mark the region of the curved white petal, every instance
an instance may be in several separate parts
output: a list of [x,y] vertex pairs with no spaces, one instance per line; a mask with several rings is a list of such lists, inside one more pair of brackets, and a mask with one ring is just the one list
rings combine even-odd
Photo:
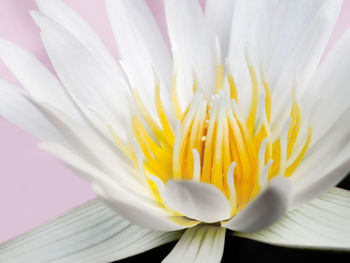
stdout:
[[59,145],[51,143],[41,145],[43,148],[56,156],[72,168],[77,171],[78,174],[87,178],[92,184],[94,191],[106,201],[108,205],[118,212],[122,216],[131,222],[145,228],[163,231],[171,231],[181,229],[198,224],[199,222],[187,220],[185,218],[174,216],[170,213],[166,212],[162,206],[155,200],[152,200],[150,195],[146,196],[142,193],[142,189],[128,189],[127,185],[113,180],[105,173],[94,167],[78,156],[71,151]]
[[[317,24],[313,23],[316,16],[325,14],[320,21],[323,27],[318,28],[325,31],[320,36],[320,42],[316,45],[321,48],[327,41],[326,37],[332,29],[328,25],[334,25],[337,17],[332,16],[328,16],[327,8],[340,7],[342,2],[338,1],[328,0],[311,0],[306,2],[302,0],[295,0],[293,1],[279,1],[274,11],[271,30],[269,34],[269,40],[268,49],[265,55],[264,68],[265,75],[270,86],[273,90],[277,81],[296,48],[302,42],[307,44],[307,38],[314,43],[316,39],[314,35],[310,33],[311,28],[317,29]],[[317,53],[323,51],[318,48],[309,54],[319,56]],[[312,62],[313,58],[309,57]]]
[[178,242],[177,244],[167,257],[161,262],[166,263],[174,263],[181,262],[186,263],[188,262],[199,263],[205,262],[210,263],[220,263],[223,254],[225,238],[225,229],[220,227],[212,226],[198,226],[186,230],[186,231]]
[[224,220],[230,217],[230,205],[227,199],[223,193],[213,185],[188,180],[183,181],[169,180],[166,185],[165,192],[166,202],[169,207],[189,218],[195,219],[203,222],[212,223]]
[[197,0],[165,0],[164,4],[169,35],[175,61],[178,65],[179,77],[183,76],[183,82],[178,79],[178,89],[180,93],[179,98],[187,99],[182,104],[186,103],[192,94],[192,82],[194,71],[198,79],[198,87],[205,93],[210,95],[214,90],[215,63],[214,58],[214,39],[210,37],[203,12]]
[[170,92],[169,88],[171,81],[172,62],[168,48],[162,36],[158,26],[144,0],[125,1],[123,0],[106,0],[107,10],[117,44],[119,53],[126,69],[133,88],[137,89],[144,100],[146,105],[151,111],[156,112],[154,105],[155,83],[152,66],[159,73],[162,82],[166,88],[161,90],[162,99],[167,112],[171,112]]
[[39,103],[30,98],[28,98],[40,111],[62,134],[69,143],[70,146],[84,159],[101,170],[110,175],[112,179],[120,183],[124,183],[125,188],[131,188],[137,190],[141,187],[139,179],[135,170],[128,159],[121,153],[111,150],[103,139],[99,137],[99,135],[89,129],[74,122],[75,121],[48,104]]
[[350,192],[339,188],[333,188],[330,192],[322,194],[320,197],[302,206],[288,212],[279,222],[264,230],[254,233],[233,233],[236,235],[255,240],[268,243],[274,245],[301,248],[341,250],[350,250]]
[[30,134],[40,140],[54,140],[62,143],[66,143],[65,139],[62,136],[52,124],[43,116],[41,112],[36,109],[32,104],[25,99],[23,95],[23,91],[16,87],[0,79],[0,116],[8,120],[17,126]]
[[315,108],[314,113],[312,116],[311,123],[313,130],[311,145],[317,142],[335,123],[340,116],[349,108],[350,104],[349,98],[350,94],[350,90],[348,84],[350,80],[350,52],[349,48],[350,42],[350,30],[349,28],[333,47],[316,72],[310,84],[307,88],[302,100],[303,106],[311,109]]
[[0,262],[17,263],[31,262],[35,263],[52,262],[84,262],[88,263],[105,262],[110,262],[132,256],[169,242],[179,239],[182,234],[182,231],[172,232],[162,232],[143,229],[128,222],[111,210],[101,199],[97,198],[71,210],[47,223],[42,225],[35,229],[3,244],[0,247]]
[[325,0],[323,1],[319,1],[320,5],[317,10],[317,11],[308,24],[305,30],[297,42],[283,68],[277,82],[272,95],[271,121],[273,126],[278,126],[277,122],[282,124],[278,125],[281,126],[289,116],[289,111],[285,109],[287,104],[290,100],[290,95],[294,87],[295,89],[296,96],[301,96],[298,94],[302,94],[312,78],[317,67],[318,66],[327,44],[336,22],[341,9],[342,0]]
[[4,39],[0,39],[0,58],[9,69],[28,92],[33,97],[40,101],[45,101],[59,108],[66,113],[78,120],[81,118],[77,111],[69,100],[64,89],[56,77],[36,58],[22,48]]
[[228,53],[231,66],[231,70],[238,90],[238,103],[244,119],[248,116],[251,102],[251,81],[247,64],[249,61],[250,66],[254,66],[258,77],[263,56],[266,52],[273,15],[274,10],[276,5],[276,1],[237,0],[235,7],[230,35],[229,54]]
[[290,184],[287,179],[280,177],[271,180],[269,185],[266,190],[261,193],[257,198],[249,203],[246,207],[230,220],[226,222],[222,222],[222,226],[229,229],[236,231],[247,232],[252,232],[260,230],[271,225],[281,218],[287,210],[289,205],[290,193],[291,189]]
[[332,187],[342,180],[349,170],[350,144],[350,130],[349,126],[350,118],[350,108],[341,115],[336,122],[319,141],[311,147],[301,163],[292,175],[291,178],[293,185],[293,207],[303,202],[306,202]]
[[76,13],[61,0],[36,0],[38,6],[40,11],[61,25],[72,34],[75,38],[81,42],[84,46],[94,57],[101,67],[108,73],[110,78],[117,79],[123,76],[123,74],[117,63],[97,35],[89,25]]
[[207,0],[205,8],[205,16],[209,30],[213,37],[218,37],[221,47],[222,61],[224,61],[227,56],[230,37],[230,34],[235,3],[235,0]]
[[124,128],[129,122],[128,107],[124,85],[122,83],[110,78],[108,73],[97,62],[94,56],[85,48],[83,44],[79,41],[64,28],[44,15],[37,12],[32,12],[32,17],[41,30],[41,37],[44,45],[54,67],[61,80],[73,98],[82,103],[96,108],[106,114],[110,120],[120,127],[117,132],[122,139],[128,137]]

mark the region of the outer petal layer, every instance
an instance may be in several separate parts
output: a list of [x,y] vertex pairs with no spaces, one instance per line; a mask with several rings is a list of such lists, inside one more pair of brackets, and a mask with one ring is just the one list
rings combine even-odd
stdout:
[[[42,14],[37,12],[32,12],[31,14],[34,20],[41,30],[41,38],[51,61],[60,79],[67,90],[76,101],[88,106],[95,108],[107,116],[107,118],[120,127],[125,127],[129,120],[127,100],[125,98],[126,94],[123,90],[124,86],[116,78],[112,78],[110,72],[100,65],[88,49],[66,29],[59,24]],[[126,132],[124,128],[119,128],[118,135],[125,140]]]
[[289,211],[279,222],[267,229],[254,233],[233,233],[236,235],[275,245],[282,246],[302,248],[319,249],[344,250],[350,250],[350,192],[339,188],[334,188],[329,192],[322,195],[318,198],[296,209]]
[[84,262],[88,263],[105,262],[110,262],[128,257],[148,250],[179,238],[182,233],[181,231],[173,232],[162,232],[143,229],[126,221],[104,204],[101,200],[97,198],[88,202],[41,226],[31,231],[0,246],[0,261],[10,263],[23,263],[31,262],[35,263],[50,262]]
[[164,259],[163,263],[175,263],[179,262],[188,263],[186,262],[200,263],[204,262],[211,263],[215,263],[220,262],[223,252],[225,237],[225,229],[220,227],[212,226],[199,226],[197,227],[191,228],[186,231],[180,240],[168,256]]
[[107,201],[109,205],[125,218],[134,223],[145,228],[166,231],[171,231],[181,229],[198,224],[198,222],[185,219],[166,212],[162,206],[155,201],[134,191],[127,190],[127,184],[119,184],[113,180],[106,174],[100,171],[84,161],[78,156],[61,146],[53,144],[47,144],[42,147],[55,155],[80,174],[85,177],[91,182],[96,193]]
[[81,119],[77,111],[69,100],[65,92],[63,87],[55,76],[34,56],[20,47],[4,39],[0,39],[0,59],[9,69],[30,95],[40,101],[44,101],[52,104],[77,120]]
[[62,136],[42,114],[29,102],[25,99],[23,95],[23,91],[16,87],[4,81],[0,80],[0,116],[5,118],[17,126],[30,134],[40,140],[54,140],[62,143],[66,143],[65,139]]

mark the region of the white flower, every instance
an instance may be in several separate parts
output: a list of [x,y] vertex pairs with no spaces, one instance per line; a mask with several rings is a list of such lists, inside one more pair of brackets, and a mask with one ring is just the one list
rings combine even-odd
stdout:
[[234,234],[278,245],[317,248],[350,249],[349,192],[333,188],[350,170],[349,126],[350,30],[343,36],[319,67],[320,60],[339,13],[343,1],[331,0],[287,1],[208,0],[204,14],[196,0],[165,0],[165,11],[171,45],[170,53],[151,14],[143,0],[107,0],[107,9],[121,58],[120,64],[116,63],[95,34],[80,17],[60,1],[37,0],[40,11],[30,13],[41,30],[41,38],[60,81],[31,55],[6,40],[0,40],[0,57],[25,88],[27,93],[17,91],[1,80],[0,114],[45,142],[41,145],[91,182],[94,191],[101,197],[30,233],[0,247],[0,259],[5,262],[106,262],[130,256],[182,237],[164,262],[219,262],[222,255],[226,228]]

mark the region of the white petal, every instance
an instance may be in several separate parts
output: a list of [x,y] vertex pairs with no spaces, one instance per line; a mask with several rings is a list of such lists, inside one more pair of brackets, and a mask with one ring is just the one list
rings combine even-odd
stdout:
[[[330,4],[335,6],[339,6],[339,1],[327,0],[311,0],[306,3],[302,0],[296,0],[292,1],[279,1],[274,13],[273,20],[265,63],[264,63],[267,80],[271,88],[273,89],[284,68],[300,41],[304,38],[303,42],[306,43],[307,34],[310,34],[310,40],[314,39],[314,36],[308,32],[315,16],[317,14],[321,15],[322,11],[327,11],[325,8]],[[332,20],[325,15],[322,24],[327,31],[331,30],[327,23],[335,25],[336,17]],[[324,45],[325,36],[320,35],[321,39],[320,46]],[[314,28],[318,28],[316,24],[313,24]],[[326,35],[331,32],[327,32]],[[312,52],[311,54],[316,54]]]
[[16,263],[33,262],[37,263],[48,262],[84,262],[88,263],[105,262],[110,262],[132,256],[177,239],[181,236],[182,232],[162,232],[143,229],[126,221],[105,205],[101,199],[97,198],[84,204],[41,226],[12,240],[0,245],[0,262]]
[[224,61],[228,53],[228,48],[229,44],[231,27],[235,4],[235,0],[207,0],[205,8],[205,16],[210,32],[213,37],[217,36],[221,45],[222,57],[222,61]]
[[90,163],[107,173],[111,175],[113,179],[119,182],[123,182],[131,187],[140,187],[140,183],[137,179],[137,174],[131,163],[125,156],[118,152],[113,151],[99,135],[93,131],[77,123],[75,123],[73,119],[47,104],[42,104],[30,98],[28,98],[55,127],[59,130],[69,143],[72,148],[83,158]]
[[193,69],[198,77],[199,84],[199,88],[204,92],[210,95],[214,89],[214,72],[215,67],[214,58],[214,39],[210,37],[203,12],[197,0],[179,0],[175,1],[169,0],[164,1],[168,30],[174,57],[179,69],[184,76],[184,83],[178,83],[179,90],[184,93],[178,97],[184,96],[188,99],[191,94],[192,88]]
[[348,84],[350,80],[350,51],[349,47],[350,43],[350,30],[347,31],[335,45],[317,70],[303,97],[303,106],[311,108],[317,107],[316,108],[311,120],[311,124],[313,129],[312,140],[311,144],[316,143],[333,125],[342,114],[349,108],[350,104],[349,98],[350,94],[350,90]]
[[[48,143],[42,146],[43,148],[56,156],[72,168],[77,171],[78,174],[84,176],[92,183],[94,191],[100,196],[115,210],[122,216],[131,222],[145,228],[163,231],[169,231],[181,229],[198,224],[197,222],[183,219],[168,213],[155,200],[149,199],[153,197],[143,196],[142,189],[128,189],[128,185],[114,181],[106,174],[91,165],[72,152],[62,146],[56,144]],[[176,223],[178,222],[184,222],[184,224]]]
[[350,133],[349,125],[350,119],[350,108],[343,113],[333,126],[323,137],[319,142],[313,145],[308,151],[308,152],[291,177],[293,185],[293,207],[303,202],[307,202],[318,195],[334,186],[339,182],[340,182],[350,169],[349,165],[350,149],[349,145]]
[[126,69],[132,85],[138,90],[148,107],[154,112],[156,112],[154,105],[155,83],[152,67],[159,73],[166,89],[161,91],[162,98],[164,102],[164,107],[171,109],[170,94],[171,72],[172,63],[169,51],[158,27],[158,26],[144,0],[125,1],[123,0],[108,0],[106,4],[113,31],[118,47],[119,53]]
[[127,137],[126,132],[123,128],[129,123],[129,109],[127,103],[124,85],[115,79],[110,78],[109,73],[97,63],[94,57],[77,39],[61,26],[47,17],[37,12],[32,12],[32,17],[41,30],[41,37],[48,54],[55,69],[61,80],[73,98],[82,103],[94,107],[103,112],[120,127],[118,135],[124,139]]
[[[317,66],[318,66],[340,12],[342,4],[342,0],[326,0],[317,2],[322,3],[310,22],[307,26],[305,31],[297,42],[289,59],[285,63],[283,70],[279,77],[273,92],[272,97],[271,121],[273,126],[278,122],[282,123],[285,119],[289,117],[289,111],[285,109],[290,97],[293,86],[295,86],[297,95],[302,94],[313,76]],[[281,111],[284,115],[281,116]]]
[[273,245],[302,248],[319,249],[344,250],[350,251],[350,208],[349,204],[350,200],[350,192],[339,188],[334,188],[329,192],[322,195],[318,198],[300,207],[290,211],[276,224],[262,231],[254,233],[235,233],[233,234],[263,242],[269,243]]
[[40,140],[54,140],[63,143],[67,142],[66,141],[53,125],[30,103],[23,97],[23,91],[16,87],[4,81],[0,80],[0,116],[8,120],[17,126]]
[[211,263],[220,263],[223,253],[225,238],[225,229],[220,227],[212,226],[199,226],[187,229],[177,244],[171,252],[162,262],[165,263],[175,263],[179,262],[188,263],[186,262],[200,263],[204,262]]
[[113,79],[118,78],[122,76],[122,72],[118,65],[110,53],[96,34],[88,24],[76,13],[61,0],[36,0],[38,6],[40,11],[61,25],[67,30],[78,40],[83,43],[85,47],[94,57],[100,65],[105,71],[109,73],[109,77]]
[[192,181],[183,181],[169,180],[166,185],[165,196],[166,194],[167,203],[172,209],[182,214],[186,217],[209,223],[211,223],[224,220],[230,217],[230,205],[224,194],[214,186],[209,184]]
[[270,226],[283,216],[287,209],[289,205],[290,190],[290,185],[287,179],[280,177],[282,178],[276,178],[270,181],[268,188],[264,191],[254,200],[249,203],[246,207],[230,220],[222,223],[222,226],[235,231],[248,232],[252,232],[257,231],[266,227]]
[[33,97],[40,101],[45,101],[50,103],[61,109],[61,110],[79,120],[80,117],[77,111],[69,100],[62,86],[55,76],[37,59],[34,56],[18,46],[4,39],[0,39],[0,58],[9,69],[28,92]]
[[275,1],[237,0],[234,11],[232,26],[230,34],[229,59],[231,66],[231,70],[237,86],[238,94],[238,103],[244,118],[248,117],[251,101],[251,81],[247,64],[247,57],[250,59],[249,66],[255,66],[255,69],[258,76],[263,56],[266,52],[269,36],[269,31],[272,21],[273,13],[276,3]]

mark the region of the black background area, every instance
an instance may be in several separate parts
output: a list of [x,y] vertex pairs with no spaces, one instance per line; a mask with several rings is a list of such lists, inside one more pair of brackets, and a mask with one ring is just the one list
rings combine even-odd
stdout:
[[[338,262],[346,262],[350,263],[350,252],[323,251],[319,250],[310,250],[296,249],[273,246],[266,244],[226,234],[224,254],[221,262],[244,263],[258,262],[279,263],[293,262],[295,263],[310,262],[308,263],[317,262],[321,260],[326,260],[333,263]],[[117,262],[127,263],[128,262],[161,262],[170,252],[175,245],[177,241],[175,241],[146,252]],[[350,174],[337,186],[339,187],[350,190]]]

